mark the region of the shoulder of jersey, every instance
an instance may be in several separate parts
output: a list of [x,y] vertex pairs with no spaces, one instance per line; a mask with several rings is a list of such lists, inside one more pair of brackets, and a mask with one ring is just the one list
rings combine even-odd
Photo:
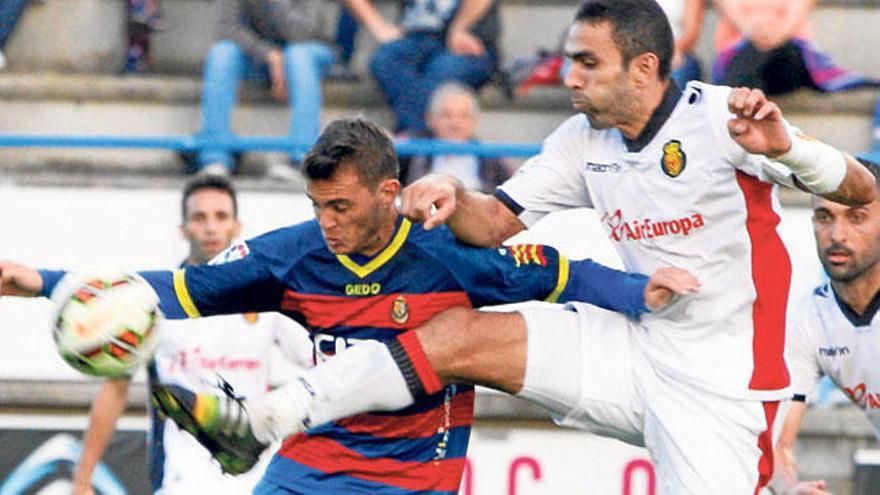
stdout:
[[726,98],[727,92],[724,87],[717,86],[697,81],[690,81],[685,87],[682,92],[682,98],[688,106],[698,106],[708,101],[720,98]]
[[300,256],[325,246],[317,221],[312,220],[277,229],[246,241],[238,240],[212,260],[209,264],[219,264],[238,260],[250,255],[251,251],[256,249],[268,252],[283,252],[287,250],[294,250]]
[[419,223],[412,223],[408,237],[408,241],[417,245],[424,244],[433,246],[454,241],[455,238],[450,229],[445,225],[441,225],[427,231],[423,229],[423,224]]

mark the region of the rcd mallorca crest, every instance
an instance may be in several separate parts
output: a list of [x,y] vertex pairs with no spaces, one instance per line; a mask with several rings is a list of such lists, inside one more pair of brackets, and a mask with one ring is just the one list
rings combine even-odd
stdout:
[[686,166],[686,154],[683,149],[679,140],[672,140],[663,145],[663,154],[661,160],[661,168],[666,175],[673,178],[678,177],[684,170]]

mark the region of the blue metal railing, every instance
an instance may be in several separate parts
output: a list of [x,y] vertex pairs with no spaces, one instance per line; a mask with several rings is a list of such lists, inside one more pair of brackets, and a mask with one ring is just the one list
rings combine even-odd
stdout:
[[[147,137],[131,136],[42,135],[9,134],[0,134],[0,147],[45,147],[68,148],[156,149],[190,152],[196,151],[205,147],[224,148],[233,152],[262,151],[306,152],[311,144],[297,143],[286,136],[231,136],[223,138],[207,137],[196,135],[176,135]],[[541,147],[540,143],[456,143],[430,139],[412,139],[395,142],[395,148],[400,156],[447,154],[468,154],[484,157],[527,157],[537,154]]]

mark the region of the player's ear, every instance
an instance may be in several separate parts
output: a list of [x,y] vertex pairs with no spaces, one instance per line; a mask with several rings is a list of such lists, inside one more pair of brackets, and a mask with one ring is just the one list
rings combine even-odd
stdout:
[[634,57],[630,62],[629,70],[637,85],[644,85],[658,78],[659,70],[659,59],[657,55],[651,52],[645,52]]
[[398,179],[392,178],[381,181],[378,187],[378,191],[384,207],[394,207],[394,202],[400,191],[401,185]]

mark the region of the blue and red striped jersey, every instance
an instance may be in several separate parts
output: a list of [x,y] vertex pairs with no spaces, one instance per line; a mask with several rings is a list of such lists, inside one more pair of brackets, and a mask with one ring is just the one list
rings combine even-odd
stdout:
[[[363,339],[390,340],[450,307],[473,307],[538,299],[586,302],[636,318],[648,311],[643,300],[649,277],[610,269],[588,259],[570,262],[550,246],[520,245],[491,249],[477,248],[460,243],[445,226],[428,231],[400,217],[391,242],[374,257],[335,255],[326,248],[317,222],[311,221],[284,228],[232,246],[217,258],[221,262],[173,271],[140,272],[160,296],[160,308],[168,319],[239,313],[277,311],[296,319],[309,330],[319,359]],[[392,413],[366,414],[319,426],[287,440],[272,462],[266,476],[295,493],[445,494],[458,491],[472,419],[473,388],[457,385],[420,399],[413,406]],[[49,296],[66,272],[41,269],[43,285],[40,295]]]
[[[446,227],[426,231],[401,217],[390,243],[375,256],[337,255],[327,249],[316,221],[281,229],[230,248],[231,261],[215,266],[188,267],[174,275],[174,291],[182,309],[190,316],[210,315],[244,311],[280,311],[294,318],[310,331],[317,360],[323,359],[362,339],[385,341],[422,324],[441,311],[453,307],[472,307],[537,299],[556,299],[567,285],[568,261],[552,248],[534,245],[487,249],[474,248],[457,241]],[[413,405],[400,411],[360,415],[317,427],[286,439],[264,476],[295,493],[357,493],[386,494],[421,493],[452,494],[458,491],[473,417],[474,390],[470,385],[454,385],[419,400]]]

